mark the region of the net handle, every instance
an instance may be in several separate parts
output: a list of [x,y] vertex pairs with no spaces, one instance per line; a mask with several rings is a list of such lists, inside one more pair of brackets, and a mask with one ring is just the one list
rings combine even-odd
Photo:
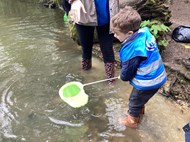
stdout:
[[101,80],[89,83],[83,84],[83,86],[91,85],[94,84],[103,82],[115,79],[119,79],[121,77],[119,76],[117,77],[115,77]]

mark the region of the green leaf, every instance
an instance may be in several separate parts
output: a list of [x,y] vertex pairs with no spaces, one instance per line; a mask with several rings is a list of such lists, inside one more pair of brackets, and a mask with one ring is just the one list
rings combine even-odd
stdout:
[[141,23],[140,27],[146,27],[147,26],[148,28],[151,22],[149,21],[151,20],[146,20],[142,22]]
[[160,29],[159,25],[154,25],[149,29],[151,30],[153,35],[155,36],[159,33],[158,32]]
[[[150,21],[151,20],[144,20],[146,21],[142,21],[140,26],[143,27],[147,27],[151,30],[150,31],[154,36],[158,42],[159,49],[163,48],[161,47],[166,47],[168,45],[168,41],[164,38],[167,32],[171,31],[171,29],[167,26],[163,24],[159,21],[158,20],[154,20]],[[162,39],[164,40],[159,40]]]
[[160,26],[162,30],[166,32],[171,31],[171,29],[163,24],[160,25]]
[[161,46],[165,47],[169,44],[168,41],[164,40],[160,40],[158,43],[159,46]]

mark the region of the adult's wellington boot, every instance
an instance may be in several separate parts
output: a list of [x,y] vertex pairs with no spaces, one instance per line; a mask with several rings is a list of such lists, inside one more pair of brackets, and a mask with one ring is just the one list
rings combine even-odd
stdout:
[[[110,78],[113,78],[115,73],[115,66],[114,62],[108,62],[110,63],[105,63],[105,69],[108,80]],[[115,80],[110,80],[109,83],[113,82]]]
[[92,63],[91,59],[82,59],[82,68],[83,70],[87,70],[91,69],[92,65]]

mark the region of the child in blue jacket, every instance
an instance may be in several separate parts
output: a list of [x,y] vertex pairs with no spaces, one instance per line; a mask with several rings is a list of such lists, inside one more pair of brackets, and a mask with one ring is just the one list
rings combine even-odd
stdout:
[[156,42],[155,38],[149,31],[148,27],[140,28],[141,18],[138,12],[131,7],[127,6],[117,14],[111,19],[111,28],[114,33],[114,35],[121,43],[122,41],[120,52],[120,59],[122,68],[120,75],[120,79],[124,81],[129,81],[133,88],[133,89],[130,95],[129,102],[129,108],[127,118],[121,121],[125,125],[132,128],[137,128],[138,124],[140,120],[140,115],[144,114],[145,105],[149,100],[159,89],[162,85],[166,82],[167,78],[165,70]]

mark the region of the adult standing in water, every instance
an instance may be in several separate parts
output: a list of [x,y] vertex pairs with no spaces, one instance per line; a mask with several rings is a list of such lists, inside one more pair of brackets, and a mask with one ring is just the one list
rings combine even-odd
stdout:
[[95,28],[97,31],[100,47],[103,57],[103,61],[104,61],[107,78],[111,78],[114,77],[114,71],[115,67],[114,64],[115,60],[113,48],[113,40],[114,36],[113,35],[110,31],[110,20],[114,15],[118,13],[119,9],[119,1],[117,0],[68,0],[68,1],[71,5],[70,15],[74,22],[75,22],[77,31],[79,38],[80,43],[82,47],[82,68],[83,70],[87,70],[91,69],[92,65],[92,52],[94,33]]

